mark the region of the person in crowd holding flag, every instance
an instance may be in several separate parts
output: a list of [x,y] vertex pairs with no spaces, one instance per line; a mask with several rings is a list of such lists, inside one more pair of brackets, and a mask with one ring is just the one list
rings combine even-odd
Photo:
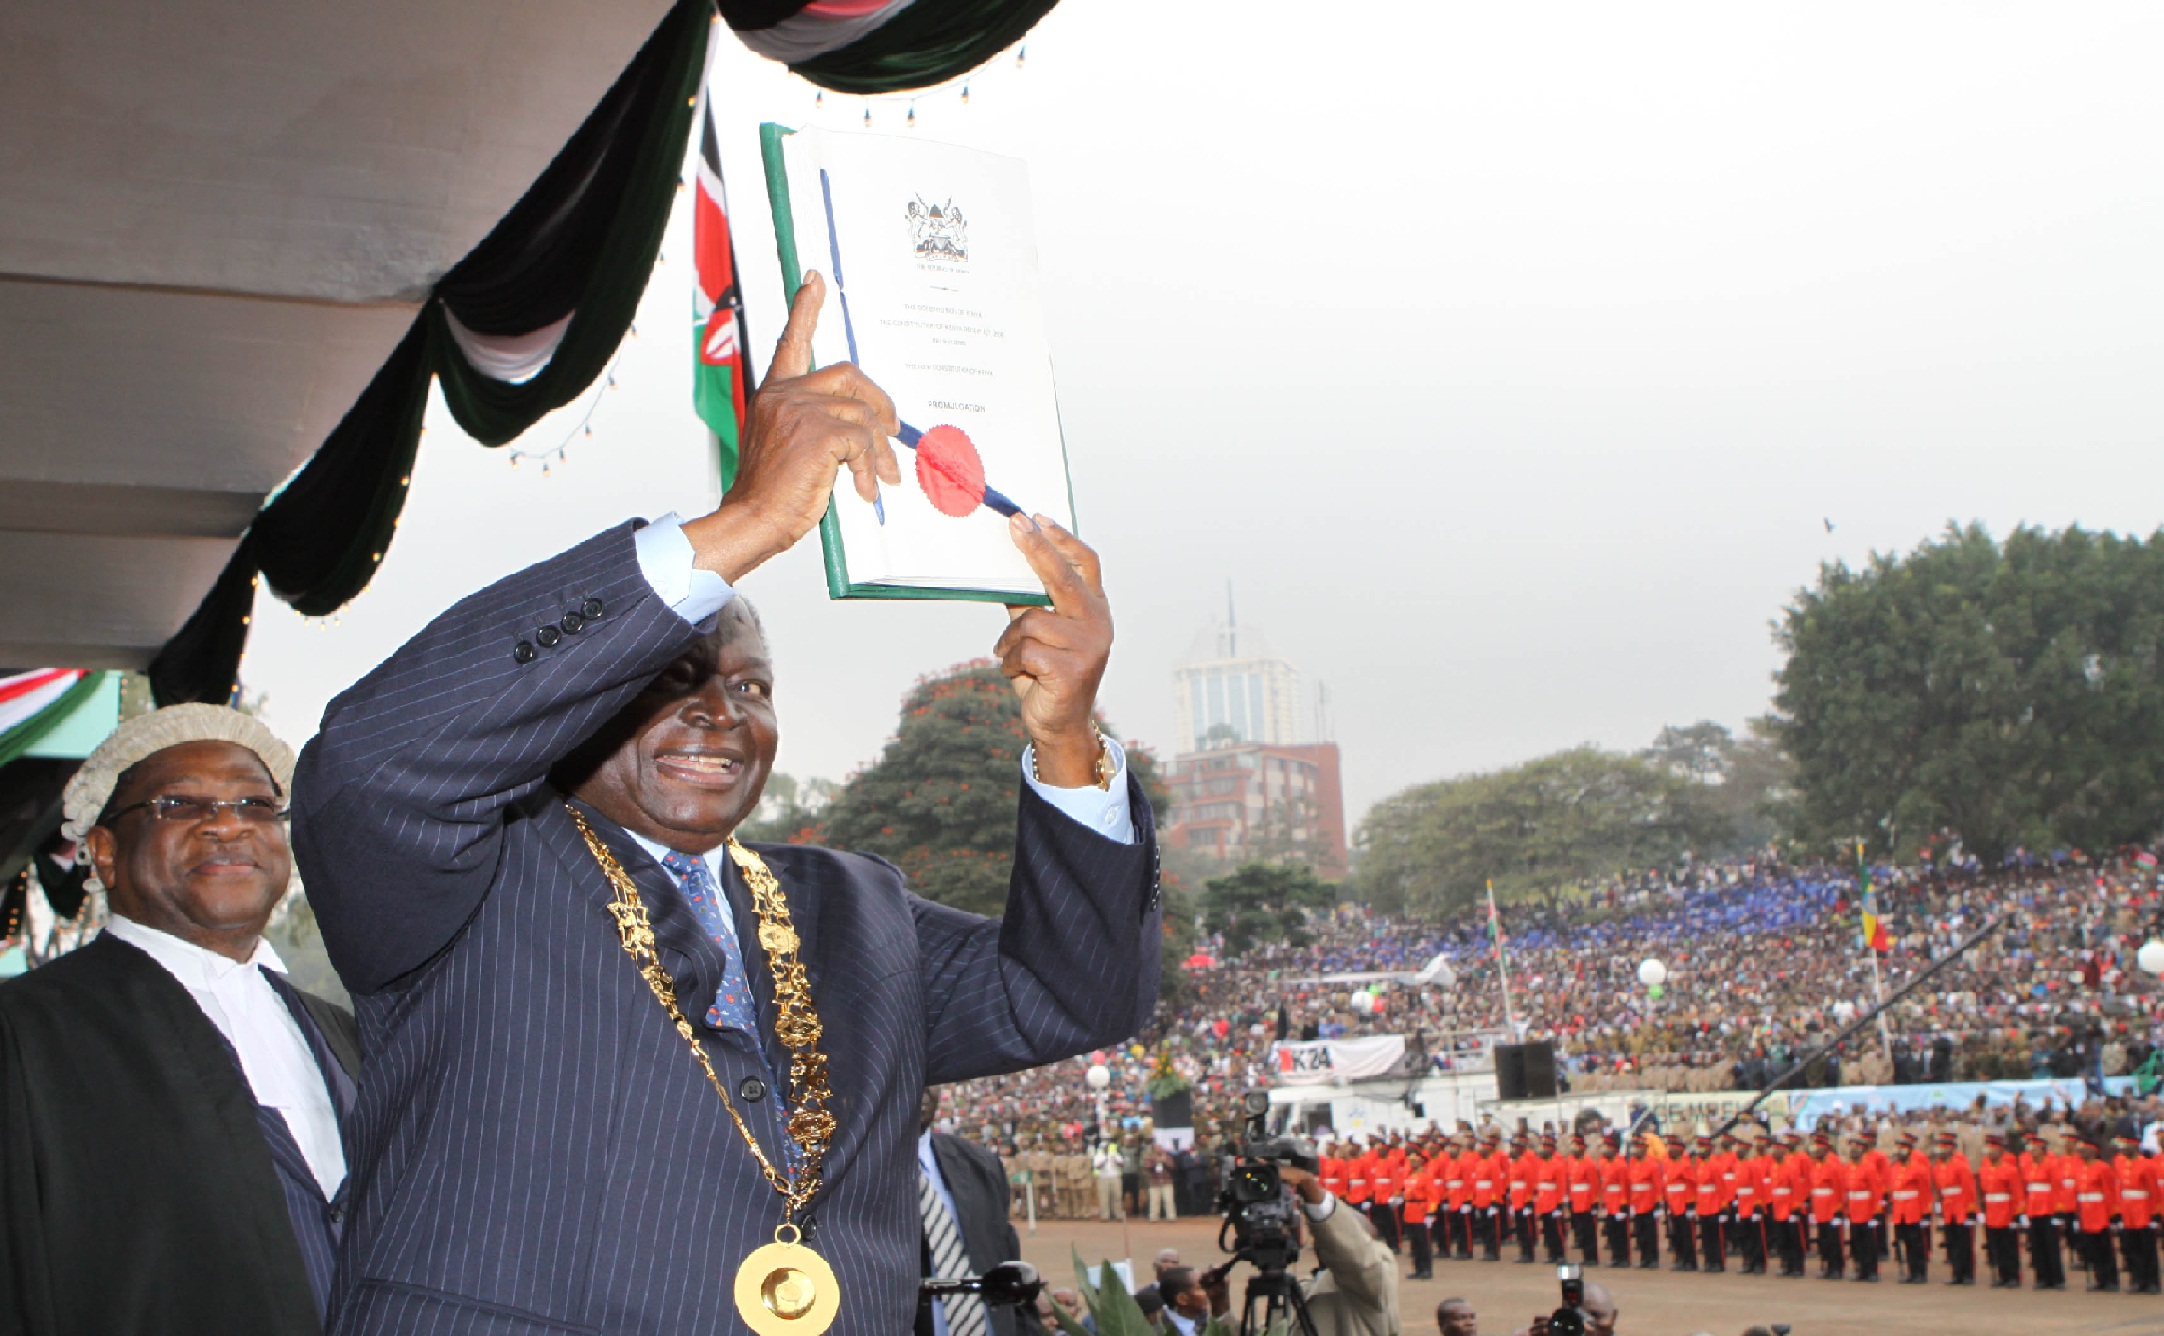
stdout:
[[1935,1139],[1931,1169],[1936,1215],[1941,1225],[1944,1245],[1951,1272],[1950,1285],[1963,1286],[1975,1284],[1974,1224],[1980,1205],[1978,1179],[1966,1156],[1959,1153],[1955,1133],[1942,1130]]

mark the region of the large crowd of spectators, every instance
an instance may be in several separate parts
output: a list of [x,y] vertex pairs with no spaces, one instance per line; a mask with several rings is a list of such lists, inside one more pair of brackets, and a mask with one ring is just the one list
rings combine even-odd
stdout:
[[[1141,1128],[1156,1096],[1187,1086],[1198,1123],[1212,1127],[1240,1090],[1265,1081],[1273,1041],[1418,1033],[1440,1067],[1467,1035],[1513,1035],[1554,1042],[1564,1080],[1574,1089],[1703,1092],[1762,1087],[1987,925],[2000,926],[1887,1013],[1885,1038],[1874,1025],[1810,1066],[1791,1084],[1820,1086],[2059,1077],[2093,1080],[2142,1068],[2164,1038],[2164,991],[2135,965],[2135,952],[2164,925],[2164,895],[2153,860],[2133,852],[2108,859],[2022,859],[2002,868],[1876,869],[1872,892],[1889,940],[1877,953],[1862,944],[1861,882],[1854,869],[1763,860],[1707,864],[1620,880],[1575,899],[1501,907],[1502,951],[1495,949],[1484,904],[1439,924],[1384,917],[1346,906],[1311,923],[1308,944],[1263,946],[1242,958],[1190,969],[1175,1003],[1161,1008],[1151,1031],[1123,1049],[968,1085],[948,1098],[970,1131],[1007,1144],[1090,1141],[1101,1114],[1112,1128]],[[1440,953],[1453,967],[1452,985],[1322,983],[1323,975],[1417,970]],[[1663,963],[1668,978],[1657,992],[1638,980],[1646,959]],[[1110,1084],[1100,1094],[1084,1080],[1093,1062],[1109,1068]],[[1499,970],[1508,967],[1510,1010],[1506,1015]]]

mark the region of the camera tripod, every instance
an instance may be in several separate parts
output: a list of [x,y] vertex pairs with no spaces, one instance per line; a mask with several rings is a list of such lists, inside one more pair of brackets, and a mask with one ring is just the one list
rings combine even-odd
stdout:
[[[1319,1336],[1298,1281],[1281,1266],[1268,1267],[1256,1262],[1259,1270],[1247,1281],[1239,1336],[1265,1336],[1280,1319],[1287,1322],[1289,1336]],[[1244,1250],[1235,1254],[1235,1260],[1256,1260]]]

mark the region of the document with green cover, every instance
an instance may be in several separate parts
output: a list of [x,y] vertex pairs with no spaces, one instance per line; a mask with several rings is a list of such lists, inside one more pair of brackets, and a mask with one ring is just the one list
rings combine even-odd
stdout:
[[1018,159],[907,137],[788,129],[763,125],[762,147],[785,290],[792,298],[807,269],[825,273],[828,290],[812,345],[816,365],[852,361],[893,398],[902,424],[897,450],[903,481],[867,503],[842,479],[820,528],[830,594],[836,598],[930,598],[1044,603],[1043,588],[1010,540],[1006,515],[1040,513],[1074,529],[1071,495],[1043,317],[1026,165]]

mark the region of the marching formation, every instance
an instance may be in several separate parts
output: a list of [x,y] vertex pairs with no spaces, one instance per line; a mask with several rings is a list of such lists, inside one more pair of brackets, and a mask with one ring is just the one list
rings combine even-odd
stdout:
[[1476,1131],[1463,1123],[1455,1134],[1373,1137],[1366,1150],[1347,1142],[1328,1147],[1320,1166],[1325,1186],[1370,1216],[1383,1242],[1410,1253],[1414,1279],[1432,1278],[1436,1259],[1498,1261],[1514,1246],[1517,1261],[1649,1269],[1700,1271],[1803,1277],[1814,1253],[1819,1279],[1878,1283],[1885,1261],[1903,1284],[1930,1284],[1934,1254],[1944,1258],[1948,1285],[1976,1285],[1980,1251],[1993,1288],[2065,1289],[2068,1263],[2087,1269],[2090,1292],[2159,1294],[2159,1194],[2164,1191],[2164,1162],[2127,1137],[2058,1130],[2023,1139],[2017,1132],[1986,1131],[1980,1163],[1973,1163],[1954,1131],[1899,1131],[1888,1154],[1874,1131],[1768,1134],[1752,1123],[1717,1138],[1700,1135],[1684,1153],[1650,1131],[1569,1135],[1517,1133],[1507,1142],[1495,1124]]

